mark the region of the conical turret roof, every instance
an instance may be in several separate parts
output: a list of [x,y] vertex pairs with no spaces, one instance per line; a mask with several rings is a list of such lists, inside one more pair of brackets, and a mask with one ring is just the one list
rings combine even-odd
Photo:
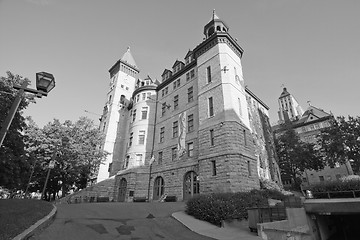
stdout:
[[137,69],[138,69],[137,65],[130,51],[130,47],[128,47],[127,50],[122,57],[121,60],[122,61],[136,68]]

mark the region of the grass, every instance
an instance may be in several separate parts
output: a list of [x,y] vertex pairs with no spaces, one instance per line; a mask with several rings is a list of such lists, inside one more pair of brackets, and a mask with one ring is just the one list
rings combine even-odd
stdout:
[[4,240],[11,239],[18,235],[44,217],[50,213],[53,207],[49,202],[42,201],[38,200],[24,199],[0,199],[0,240]]

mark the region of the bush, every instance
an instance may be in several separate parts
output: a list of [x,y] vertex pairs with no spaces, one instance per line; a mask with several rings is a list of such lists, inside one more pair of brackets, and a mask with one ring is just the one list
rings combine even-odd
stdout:
[[186,206],[186,213],[195,217],[195,218],[209,222],[218,226],[220,226],[222,220],[231,219],[239,219],[237,220],[247,219],[247,209],[253,207],[261,207],[268,206],[268,198],[272,198],[282,200],[286,197],[278,191],[274,190],[255,190],[255,189],[249,192],[227,193],[218,193],[202,195],[198,195],[187,201]]
[[360,178],[358,177],[348,176],[345,178],[340,179],[340,181],[334,181],[324,182],[316,184],[311,185],[309,189],[312,193],[314,198],[328,198],[330,193],[330,197],[335,198],[335,197],[342,198],[354,197],[354,195],[350,192],[345,192],[348,191],[355,191],[356,197],[360,197]]

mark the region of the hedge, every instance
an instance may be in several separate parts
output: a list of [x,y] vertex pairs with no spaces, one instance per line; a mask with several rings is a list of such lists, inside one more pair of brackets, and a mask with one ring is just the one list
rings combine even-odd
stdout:
[[360,179],[358,178],[345,178],[338,181],[332,181],[319,183],[311,185],[310,184],[309,190],[311,191],[314,198],[328,198],[330,193],[331,198],[350,198],[354,197],[353,193],[348,191],[354,191],[356,197],[360,197]]
[[209,222],[218,226],[220,226],[222,220],[231,219],[239,219],[237,220],[247,219],[247,209],[251,207],[259,207],[268,206],[268,198],[283,200],[286,197],[278,191],[274,190],[255,190],[255,189],[249,192],[227,193],[218,193],[202,195],[198,195],[194,197],[187,201],[186,206],[186,213],[195,217],[195,218]]

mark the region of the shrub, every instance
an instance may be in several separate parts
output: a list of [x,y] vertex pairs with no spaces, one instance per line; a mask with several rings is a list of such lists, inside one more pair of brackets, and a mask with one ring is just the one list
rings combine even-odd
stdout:
[[349,191],[355,191],[356,197],[360,196],[360,177],[348,176],[345,178],[340,179],[340,181],[332,181],[319,183],[311,185],[309,189],[312,193],[314,198],[328,198],[329,196],[333,198],[337,197],[339,198],[343,198],[354,197],[353,193],[351,192],[346,192]]
[[275,182],[271,180],[261,177],[259,178],[260,182],[260,188],[262,189],[271,190],[275,191],[280,192],[284,195],[292,195],[294,194],[290,192],[285,190],[282,188]]
[[268,205],[268,198],[273,198],[283,200],[285,196],[278,191],[274,190],[255,190],[255,189],[249,192],[227,193],[219,193],[199,195],[196,196],[187,201],[186,206],[186,213],[193,216],[198,219],[206,221],[216,225],[220,226],[222,220],[231,219],[247,219],[247,209],[253,207],[260,207]]

